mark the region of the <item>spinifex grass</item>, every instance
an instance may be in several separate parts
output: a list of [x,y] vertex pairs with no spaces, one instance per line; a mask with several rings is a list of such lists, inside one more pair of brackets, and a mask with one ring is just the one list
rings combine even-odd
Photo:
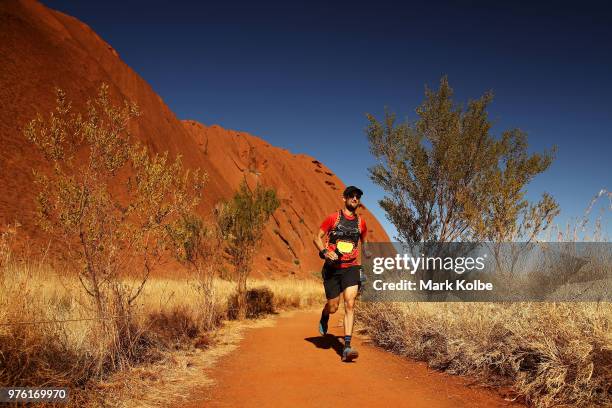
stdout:
[[572,406],[588,406],[611,403],[612,365],[612,305],[608,303],[525,303],[363,303],[359,310],[359,319],[375,343],[382,347],[402,355],[427,362],[433,368],[456,374],[472,375],[491,385],[511,386],[516,396],[535,406],[567,405]]
[[[85,392],[78,396],[79,390],[94,385],[122,367],[109,364],[115,346],[130,347],[132,360],[123,362],[123,368],[146,364],[158,360],[162,352],[178,348],[207,347],[211,341],[211,334],[227,316],[227,302],[235,290],[235,283],[215,278],[211,293],[202,293],[196,281],[188,279],[149,279],[131,316],[110,316],[104,323],[97,319],[92,299],[84,292],[76,278],[57,273],[45,265],[14,262],[10,260],[0,265],[0,386],[67,386],[75,392],[74,404],[85,403]],[[302,307],[321,303],[324,297],[319,282],[293,280],[253,280],[248,282],[248,287],[268,287],[274,295],[273,306],[276,310]],[[109,323],[113,319],[124,319],[135,334],[131,344],[109,342],[108,331],[118,327]],[[206,296],[213,296],[213,302],[204,302]]]

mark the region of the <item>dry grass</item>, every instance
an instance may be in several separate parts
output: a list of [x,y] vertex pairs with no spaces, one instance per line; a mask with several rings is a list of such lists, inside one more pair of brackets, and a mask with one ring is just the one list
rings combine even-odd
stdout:
[[[214,346],[206,349],[184,349],[162,352],[163,357],[160,361],[150,364],[132,367],[115,373],[105,380],[95,384],[93,392],[89,392],[87,406],[93,406],[102,405],[109,408],[128,408],[137,407],[144,408],[164,406],[178,406],[191,403],[196,400],[206,400],[205,390],[215,382],[206,375],[206,370],[212,367],[216,362],[220,358],[236,349],[242,338],[243,330],[252,328],[267,327],[274,325],[275,316],[269,316],[262,319],[242,321],[233,321],[227,322],[212,334]],[[111,394],[114,398],[108,398]]]
[[359,306],[359,319],[375,344],[401,355],[428,362],[431,367],[454,374],[470,375],[480,379],[484,383],[495,386],[511,386],[518,399],[535,406],[591,406],[611,404],[612,364],[612,305],[608,303],[518,303],[497,304],[491,303],[366,303]]
[[[407,357],[427,362],[433,368],[453,374],[470,375],[487,385],[509,387],[517,400],[539,407],[559,406],[576,407],[612,406],[612,306],[610,302],[537,303],[533,302],[511,303],[362,303],[358,305],[358,320],[373,342],[383,348]],[[612,194],[603,188],[591,201],[583,217],[572,227],[568,224],[565,232],[555,227],[557,242],[610,242],[602,232],[602,215],[592,223],[589,218],[596,201],[607,198],[606,211],[612,208]],[[593,264],[586,271],[592,273],[599,271],[609,278],[609,252],[605,251],[606,256]],[[593,280],[589,286],[603,285],[599,289],[608,291],[610,280]],[[568,273],[564,264],[555,266],[554,274],[558,277]],[[570,288],[575,295],[577,287]],[[548,241],[553,239],[548,231]]]
[[[96,406],[108,395],[121,402],[121,394],[134,396],[134,384],[149,385],[156,382],[181,383],[177,378],[169,379],[169,373],[181,372],[187,376],[197,364],[187,363],[217,341],[217,331],[228,316],[228,302],[235,290],[235,284],[216,278],[209,294],[203,293],[196,280],[152,279],[148,281],[130,316],[122,319],[130,328],[129,344],[121,345],[130,350],[129,361],[122,361],[120,366],[109,364],[109,353],[115,345],[107,343],[108,337],[100,336],[101,330],[112,330],[111,321],[86,320],[96,314],[92,300],[82,289],[77,279],[68,274],[60,274],[43,264],[29,264],[12,260],[5,253],[0,261],[0,386],[65,386],[73,390],[70,403],[74,406]],[[248,282],[248,288],[265,288],[269,292],[267,312],[304,307],[321,302],[324,297],[320,283],[296,280],[261,280]],[[152,401],[166,399],[160,393]],[[33,324],[15,324],[24,322],[37,322]]]

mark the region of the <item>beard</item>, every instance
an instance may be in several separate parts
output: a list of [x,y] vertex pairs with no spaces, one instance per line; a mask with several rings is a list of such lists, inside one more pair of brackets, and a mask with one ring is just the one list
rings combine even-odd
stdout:
[[345,204],[345,206],[349,211],[354,212],[359,208],[359,203],[357,204],[353,204],[349,201],[346,201]]

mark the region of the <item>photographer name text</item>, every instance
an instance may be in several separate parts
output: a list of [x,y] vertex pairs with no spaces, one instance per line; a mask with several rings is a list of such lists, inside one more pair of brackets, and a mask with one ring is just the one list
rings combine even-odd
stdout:
[[372,284],[373,289],[379,291],[417,291],[421,290],[432,291],[493,291],[493,283],[476,280],[472,281],[460,280],[438,282],[430,280],[420,280],[417,282],[409,280],[402,280],[395,282],[385,282],[382,280],[375,280]]

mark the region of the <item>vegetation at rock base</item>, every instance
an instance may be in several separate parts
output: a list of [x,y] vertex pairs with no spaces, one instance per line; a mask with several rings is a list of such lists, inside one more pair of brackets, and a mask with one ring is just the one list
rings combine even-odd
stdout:
[[[259,186],[251,193],[244,184],[232,201],[219,206],[220,224],[205,222],[197,210],[207,175],[185,169],[179,156],[173,159],[167,153],[155,154],[134,141],[129,131],[131,122],[139,115],[137,107],[129,102],[114,105],[107,85],[102,85],[97,95],[89,101],[83,112],[75,109],[61,90],[57,90],[57,108],[46,117],[39,115],[25,126],[24,135],[38,150],[47,163],[47,167],[34,169],[37,194],[37,221],[51,236],[61,259],[34,258],[16,251],[20,225],[0,227],[0,370],[0,384],[17,386],[65,386],[71,389],[70,406],[97,406],[109,391],[103,385],[116,376],[155,365],[174,369],[175,350],[206,348],[214,342],[214,333],[223,320],[234,316],[227,299],[238,299],[234,285],[217,277],[223,266],[222,252],[246,255],[251,260],[266,221],[279,204],[273,191]],[[316,283],[293,280],[289,282],[254,281],[247,279],[249,262],[241,264],[240,293],[247,295],[244,315],[259,317],[272,311],[308,306],[322,299],[322,290]],[[177,259],[180,280],[151,279],[151,272],[161,259]],[[138,391],[128,385],[139,378],[131,377],[119,391],[132,395]]]
[[[132,140],[128,130],[130,120],[138,115],[138,108],[126,101],[122,106],[114,106],[109,97],[108,86],[103,84],[95,98],[88,102],[85,114],[75,112],[63,91],[57,89],[57,107],[46,120],[40,115],[26,125],[24,132],[26,138],[35,145],[51,167],[51,172],[35,169],[36,181],[39,191],[37,198],[39,224],[60,242],[66,242],[68,269],[75,270],[83,288],[93,301],[99,328],[97,335],[102,348],[112,351],[98,361],[97,372],[103,372],[105,366],[119,367],[134,359],[135,348],[140,344],[139,335],[132,328],[131,318],[134,303],[144,287],[153,267],[162,254],[167,244],[166,229],[178,214],[190,211],[197,205],[203,181],[199,173],[184,170],[179,157],[172,161],[166,155],[152,154],[145,148]],[[128,283],[120,277],[128,273],[132,276],[138,276],[136,283]]]
[[221,231],[226,242],[225,252],[234,268],[237,285],[237,316],[240,320],[247,316],[247,301],[246,282],[252,266],[253,258],[260,244],[264,229],[270,217],[279,206],[279,202],[273,189],[267,189],[259,183],[252,191],[244,180],[231,201],[221,203],[216,209],[215,213],[219,231]]

